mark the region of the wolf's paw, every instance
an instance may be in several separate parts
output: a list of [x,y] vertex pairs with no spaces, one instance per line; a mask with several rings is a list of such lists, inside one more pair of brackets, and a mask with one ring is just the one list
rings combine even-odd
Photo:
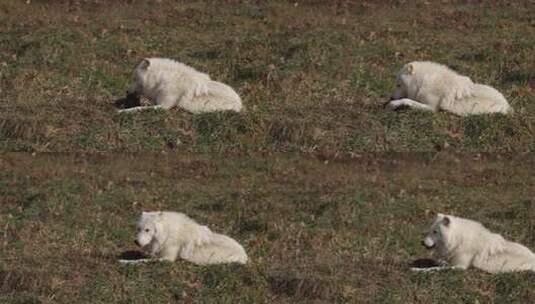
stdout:
[[140,259],[134,260],[122,259],[118,259],[119,263],[123,264],[127,264],[132,265],[146,263],[152,262],[155,260],[149,259]]
[[396,110],[404,108],[407,108],[412,106],[412,104],[411,100],[405,99],[399,99],[397,100],[393,100],[389,102],[385,105],[385,108],[388,110]]
[[387,110],[391,111],[395,110],[400,107],[404,105],[402,101],[400,100],[392,100],[394,101],[390,101],[384,105],[384,108]]
[[131,113],[137,110],[137,107],[135,107],[133,108],[121,109],[116,112],[120,114],[127,113]]

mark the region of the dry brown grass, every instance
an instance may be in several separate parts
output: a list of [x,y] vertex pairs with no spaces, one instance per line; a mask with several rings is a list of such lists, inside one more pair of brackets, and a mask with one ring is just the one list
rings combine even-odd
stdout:
[[[202,151],[311,151],[329,149],[348,152],[403,151],[434,151],[438,150],[503,152],[508,151],[531,151],[533,147],[533,53],[533,12],[528,1],[503,2],[497,1],[313,1],[297,2],[202,1],[33,1],[29,4],[10,0],[0,4],[1,22],[5,25],[0,37],[1,94],[0,135],[3,150],[58,151],[136,151],[159,150]],[[177,111],[118,116],[114,101],[124,97],[132,67],[143,56],[173,57],[236,87],[249,111],[238,118],[233,115],[192,115]],[[389,96],[394,75],[401,65],[410,60],[433,60],[447,64],[477,81],[493,85],[505,93],[517,112],[510,117],[492,116],[461,118],[444,113],[433,115],[411,111],[386,113],[378,102]]]
[[[534,150],[535,14],[531,1],[262,1],[36,0],[28,1],[0,0],[0,151],[72,152],[68,154],[3,154],[0,166],[0,303],[350,303],[534,303],[533,273],[490,275],[478,271],[414,274],[406,268],[411,259],[428,256],[419,243],[435,212],[448,212],[481,221],[490,228],[535,250],[534,157],[515,153]],[[224,113],[197,116],[179,111],[116,115],[128,84],[132,67],[143,56],[171,57],[185,62],[238,89],[248,111],[239,115]],[[252,262],[244,267],[233,265],[198,267],[182,261],[133,267],[117,264],[119,254],[133,249],[133,224],[141,210],[173,210],[185,212],[200,222],[238,239],[247,249]],[[391,93],[393,76],[402,64],[412,60],[432,60],[445,63],[478,82],[492,84],[505,94],[517,112],[511,116],[457,117],[444,113],[434,115],[412,111],[385,112],[379,102]],[[456,154],[452,152],[508,152],[512,154]],[[414,153],[393,155],[384,152],[403,151]],[[414,152],[441,151],[436,154]],[[96,151],[115,153],[90,154]]]
[[[535,249],[534,192],[535,180],[530,172],[535,160],[531,156],[453,155],[449,154],[367,155],[321,154],[313,157],[301,155],[203,155],[154,153],[131,155],[5,155],[0,162],[0,221],[3,231],[0,235],[0,249],[4,258],[0,264],[0,301],[7,302],[79,303],[142,302],[162,302],[333,303],[396,303],[495,302],[529,303],[535,299],[532,286],[533,273],[490,275],[477,271],[416,274],[407,270],[407,263],[413,259],[428,256],[419,243],[436,211],[443,211],[482,221],[487,227]],[[215,230],[235,237],[246,247],[252,262],[245,267],[235,266],[199,267],[182,261],[133,267],[120,265],[116,259],[122,252],[135,249],[133,223],[141,210],[175,210],[184,212]]]

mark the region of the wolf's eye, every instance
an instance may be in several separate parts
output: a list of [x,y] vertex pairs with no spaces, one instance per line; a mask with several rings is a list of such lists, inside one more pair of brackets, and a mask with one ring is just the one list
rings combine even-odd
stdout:
[[439,232],[437,231],[436,230],[431,233],[436,234]]
[[151,230],[147,228],[146,230],[145,228],[145,232],[149,232]]

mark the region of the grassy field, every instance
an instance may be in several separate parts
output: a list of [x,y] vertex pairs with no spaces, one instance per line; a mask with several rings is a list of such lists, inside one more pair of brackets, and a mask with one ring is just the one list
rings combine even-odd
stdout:
[[[417,274],[406,268],[410,260],[430,256],[420,244],[436,212],[446,212],[477,220],[506,237],[535,249],[535,157],[527,152],[535,151],[535,12],[533,1],[218,1],[113,0],[0,0],[0,153],[0,303],[452,303],[535,303],[535,273],[491,275],[478,271]],[[117,115],[116,101],[125,96],[133,67],[143,56],[171,57],[210,74],[212,78],[230,84],[240,93],[247,111],[241,114],[223,113],[194,115],[178,110]],[[118,264],[117,255],[134,248],[134,223],[142,210],[171,210],[184,212],[216,231],[230,235],[244,245],[252,261],[247,265],[200,267],[184,262],[131,266]],[[408,109],[386,113],[381,104],[391,93],[396,72],[406,61],[431,60],[447,64],[475,81],[490,84],[502,91],[516,111],[512,116],[490,115],[462,118],[446,113],[431,114]]]
[[[492,275],[475,270],[423,274],[411,272],[406,266],[409,261],[430,255],[420,244],[437,210],[478,220],[508,238],[535,249],[535,177],[532,173],[535,162],[533,157],[464,156],[417,154],[390,156],[364,155],[354,159],[328,156],[306,157],[295,155],[259,155],[245,157],[208,155],[200,156],[155,153],[139,155],[42,155],[6,154],[0,163],[0,253],[0,302],[7,303],[416,303],[535,303],[535,273],[523,273]],[[216,231],[231,235],[244,245],[251,259],[247,266],[230,265],[207,267],[195,266],[184,261],[136,266],[120,265],[116,259],[121,252],[134,249],[135,221],[142,210],[181,210]]]
[[[405,151],[433,151],[447,149],[458,151],[532,151],[535,147],[535,12],[532,1],[454,1],[129,1],[82,0],[76,1],[2,0],[0,7],[0,151],[137,151],[160,150],[199,151],[311,151],[328,149],[348,152]],[[113,102],[122,97],[129,83],[132,66],[145,56],[171,57],[193,66],[235,87],[242,97],[249,112],[242,115],[220,114],[194,116],[181,111],[142,113],[118,116]],[[435,115],[408,110],[391,113],[385,112],[379,102],[387,99],[393,87],[394,75],[404,63],[413,60],[432,60],[444,63],[480,82],[495,86],[504,93],[517,112],[511,116],[484,116],[461,118],[445,113]]]

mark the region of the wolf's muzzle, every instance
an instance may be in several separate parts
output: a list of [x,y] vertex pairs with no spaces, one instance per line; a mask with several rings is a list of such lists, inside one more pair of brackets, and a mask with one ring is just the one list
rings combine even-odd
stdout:
[[431,245],[430,246],[425,243],[425,240],[422,240],[421,243],[426,249],[430,249],[429,250],[434,248],[435,246],[435,244]]

